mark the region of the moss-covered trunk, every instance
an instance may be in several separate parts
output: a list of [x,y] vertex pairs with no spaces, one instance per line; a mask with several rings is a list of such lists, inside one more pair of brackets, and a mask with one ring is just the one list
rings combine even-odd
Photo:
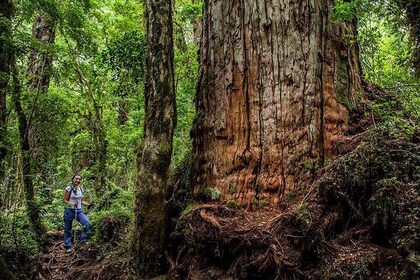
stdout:
[[22,165],[23,187],[25,196],[26,210],[36,235],[37,240],[41,245],[43,242],[43,238],[45,233],[45,229],[42,224],[40,215],[39,206],[36,202],[35,195],[35,190],[32,178],[32,170],[29,139],[28,136],[28,121],[21,104],[21,94],[22,88],[18,76],[16,62],[14,62],[13,69],[13,102],[17,114],[20,145],[22,158]]
[[347,129],[350,109],[356,107],[356,100],[360,91],[360,79],[357,46],[348,39],[356,33],[354,23],[335,25],[331,18],[333,6],[332,0],[287,1],[271,0],[267,1],[239,0],[222,1],[206,0],[204,4],[203,29],[200,57],[200,73],[196,99],[197,118],[192,131],[195,156],[195,189],[197,193],[207,187],[219,188],[222,199],[234,199],[245,205],[250,205],[259,199],[270,201],[274,206],[284,193],[311,184],[316,170],[322,166],[335,142]]
[[142,151],[138,159],[138,175],[135,198],[134,250],[138,273],[142,278],[159,274],[162,269],[165,220],[165,197],[168,172],[171,159],[173,134],[176,123],[176,113],[174,83],[173,60],[172,15],[172,1],[156,1],[146,0],[145,4],[147,31],[147,51],[146,62],[145,95],[146,120],[145,120]]
[[38,156],[36,147],[38,146],[37,140],[40,134],[36,131],[37,125],[37,121],[40,122],[42,117],[35,114],[38,99],[40,94],[46,93],[48,89],[50,73],[52,65],[52,59],[49,53],[45,49],[48,45],[54,41],[55,34],[55,30],[48,16],[44,13],[40,12],[33,25],[33,36],[39,46],[32,49],[28,62],[27,81],[27,89],[33,96],[33,101],[30,111],[26,113],[23,108],[21,98],[22,88],[15,59],[13,63],[13,103],[17,114],[20,145],[22,157],[22,167],[23,187],[25,194],[25,200],[27,208],[27,212],[38,240],[42,244],[45,231],[41,219],[39,206],[36,201],[35,196],[35,187],[33,183],[34,166],[33,165],[33,158]]
[[7,121],[6,95],[7,93],[8,84],[10,77],[10,66],[12,53],[11,32],[11,19],[13,10],[13,6],[11,0],[1,0],[0,3],[1,8],[0,13],[0,170],[1,178],[3,177],[3,173],[4,167],[2,163],[5,158],[7,149],[6,137]]
[[35,167],[42,174],[42,163],[46,162],[48,158],[46,147],[51,144],[43,140],[43,134],[42,127],[45,126],[43,118],[43,111],[36,109],[41,95],[46,94],[48,90],[52,68],[53,57],[49,46],[55,42],[55,24],[53,19],[46,12],[39,11],[32,27],[32,34],[35,44],[31,50],[28,62],[27,78],[27,89],[32,96],[33,103],[30,112],[28,112],[28,133],[30,148],[32,159],[35,163]]

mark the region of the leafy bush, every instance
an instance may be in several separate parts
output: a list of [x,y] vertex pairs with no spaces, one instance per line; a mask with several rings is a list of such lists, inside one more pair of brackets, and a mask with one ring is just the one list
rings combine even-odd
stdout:
[[106,210],[95,212],[91,219],[93,236],[95,243],[103,245],[110,245],[115,246],[125,238],[129,231],[130,227],[130,222],[132,219],[132,213],[124,209],[120,209],[116,208],[115,210]]
[[0,253],[10,268],[19,278],[26,279],[35,279],[35,273],[32,272],[36,270],[37,266],[38,257],[40,253],[40,249],[37,243],[35,234],[31,229],[31,224],[25,212],[20,209],[16,209],[13,211],[4,211],[0,212],[0,224],[2,225],[0,228]]

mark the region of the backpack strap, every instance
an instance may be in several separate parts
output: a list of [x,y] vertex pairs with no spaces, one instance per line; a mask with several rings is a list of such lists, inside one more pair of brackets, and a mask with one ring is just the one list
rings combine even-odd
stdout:
[[[71,186],[69,194],[69,200],[72,192],[72,190],[75,194],[76,193],[73,188],[73,186]],[[80,186],[80,188],[83,196],[84,191],[83,187]]]
[[73,187],[74,186],[70,185],[69,197],[68,202],[70,199],[71,193],[74,192],[75,192]]

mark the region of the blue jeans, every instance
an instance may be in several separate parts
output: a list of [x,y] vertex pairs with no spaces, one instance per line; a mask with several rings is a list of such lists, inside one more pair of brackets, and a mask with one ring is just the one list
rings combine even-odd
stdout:
[[87,241],[89,237],[89,233],[90,223],[87,217],[83,212],[82,209],[75,209],[65,208],[64,215],[64,246],[66,249],[71,247],[72,233],[72,228],[73,220],[76,219],[83,226],[83,230],[81,234],[80,242],[82,243]]

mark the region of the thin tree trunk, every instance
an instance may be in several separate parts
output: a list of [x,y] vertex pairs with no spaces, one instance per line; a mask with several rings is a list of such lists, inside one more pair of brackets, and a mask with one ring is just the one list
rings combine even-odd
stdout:
[[349,111],[356,106],[356,99],[361,91],[360,84],[360,72],[356,45],[343,39],[355,34],[354,24],[336,25],[331,20],[333,0],[314,1],[271,0],[265,1],[243,0],[217,1],[205,0],[204,4],[203,29],[200,56],[200,73],[196,99],[197,118],[192,131],[196,161],[195,170],[195,191],[198,195],[205,187],[219,188],[222,199],[234,199],[249,206],[260,199],[267,199],[275,206],[284,193],[310,185],[316,170],[322,167],[333,145],[347,129]]
[[145,92],[145,100],[146,116],[143,139],[143,148],[138,160],[138,176],[135,194],[135,202],[134,209],[135,213],[134,234],[134,251],[138,274],[142,277],[149,277],[157,275],[162,272],[162,267],[164,251],[165,207],[165,200],[168,171],[171,159],[173,134],[176,123],[176,113],[174,83],[173,60],[172,13],[172,1],[158,1],[146,0],[145,4],[147,31],[147,46]]
[[19,123],[18,127],[22,157],[22,167],[23,185],[25,196],[28,215],[32,223],[38,242],[42,244],[45,232],[45,228],[43,227],[40,215],[40,208],[35,199],[35,188],[33,184],[33,174],[32,157],[36,157],[35,148],[37,144],[38,132],[34,130],[37,126],[32,124],[32,120],[37,118],[35,117],[38,95],[44,93],[48,90],[50,71],[52,64],[51,56],[46,52],[41,50],[49,43],[53,42],[55,33],[54,28],[47,20],[48,16],[42,12],[37,17],[33,26],[33,37],[38,40],[41,46],[40,49],[33,49],[30,54],[27,75],[28,84],[27,85],[28,90],[35,94],[31,109],[27,117],[23,110],[20,98],[22,88],[19,80],[16,62],[14,62],[13,69],[13,102],[18,118]]
[[[201,36],[202,32],[202,22],[201,20],[197,18],[193,23],[193,39],[196,46],[199,47],[200,45]],[[193,5],[194,4],[202,0],[192,0]]]
[[95,185],[95,190],[98,197],[104,191],[103,189],[106,185],[105,186],[106,170],[106,163],[107,151],[108,143],[105,136],[105,132],[102,121],[102,112],[100,112],[100,108],[96,105],[95,108],[96,122],[94,132],[96,139],[97,152],[98,166],[98,184]]
[[[5,160],[7,153],[7,108],[6,99],[8,86],[10,78],[10,66],[12,54],[11,31],[11,20],[13,12],[13,3],[9,0],[0,0],[0,6],[2,7],[0,11],[0,186],[5,186],[2,184],[5,174]],[[7,200],[7,194],[6,189],[0,189],[0,209],[2,209]]]
[[39,205],[36,203],[35,196],[35,191],[32,179],[32,171],[30,149],[28,133],[27,119],[23,111],[20,99],[20,96],[22,88],[19,81],[17,69],[14,62],[13,69],[13,101],[18,118],[19,123],[18,127],[22,157],[22,169],[23,183],[27,212],[39,243],[42,244],[45,231],[41,221]]
[[2,163],[5,158],[7,150],[6,136],[7,126],[7,115],[6,98],[8,85],[10,78],[10,66],[12,53],[11,26],[11,19],[13,11],[13,5],[11,0],[0,0],[0,6],[2,7],[0,11],[0,15],[1,19],[0,24],[0,170],[1,178],[3,177],[3,173],[4,167]]

